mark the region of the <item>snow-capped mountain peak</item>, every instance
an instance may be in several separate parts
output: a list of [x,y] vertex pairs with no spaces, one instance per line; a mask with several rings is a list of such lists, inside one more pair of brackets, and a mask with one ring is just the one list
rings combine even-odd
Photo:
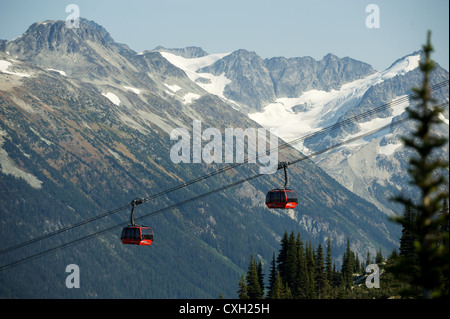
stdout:
[[[410,98],[413,88],[421,85],[422,75],[418,67],[423,53],[417,51],[396,61],[386,70],[376,72],[360,79],[344,84],[339,89],[325,90],[312,89],[302,93],[299,97],[279,98],[265,106],[261,112],[249,113],[249,117],[265,127],[274,127],[278,129],[279,136],[288,142],[308,135],[312,133],[381,106],[386,106],[376,113],[369,111],[369,116],[353,121],[343,127],[339,127],[325,135],[303,139],[294,146],[305,154],[309,154],[393,123],[398,119],[406,116],[405,111],[413,102]],[[368,199],[380,209],[388,214],[398,213],[398,209],[389,198],[399,191],[413,191],[409,187],[407,172],[407,153],[399,138],[408,134],[414,125],[411,121],[398,126],[378,132],[357,141],[312,158],[323,169],[350,190],[364,198]],[[448,81],[448,72],[438,66],[432,74],[430,85]],[[448,107],[441,116],[442,125],[436,127],[436,133],[448,137],[449,121]],[[438,104],[448,102],[448,85],[432,92]],[[448,154],[448,145],[442,150],[444,154]]]
[[[279,133],[280,137],[288,141],[319,130],[334,124],[346,113],[358,106],[366,93],[370,88],[394,77],[412,71],[418,67],[420,58],[420,53],[418,52],[398,60],[385,70],[377,72],[366,77],[344,84],[338,89],[333,89],[329,91],[312,89],[303,93],[298,97],[290,98],[279,98],[275,101],[265,106],[262,112],[249,113],[250,118],[265,127],[277,128]],[[302,143],[295,146],[303,152],[307,152]],[[400,115],[404,110],[396,109],[395,115]]]
[[194,58],[188,58],[168,52],[163,51],[159,53],[168,61],[177,67],[183,70],[189,78],[207,92],[218,96],[224,99],[224,89],[231,81],[222,74],[217,76],[210,73],[206,73],[196,72],[200,69],[211,65],[231,53],[215,54],[210,54],[205,56]]
[[[299,143],[292,145],[305,154],[310,154],[330,146],[388,125],[400,117],[406,117],[405,109],[412,104],[409,98],[412,87],[421,85],[422,76],[418,67],[422,56],[422,51],[416,51],[397,60],[384,70],[376,71],[366,64],[350,59],[327,55],[320,61],[315,61],[311,58],[275,58],[263,60],[253,52],[239,50],[231,53],[206,55],[196,58],[186,58],[171,52],[160,52],[170,63],[182,69],[191,80],[208,92],[236,105],[253,120],[265,128],[277,128],[279,137],[288,142],[297,139]],[[338,181],[352,191],[375,204],[378,208],[388,214],[394,213],[396,209],[388,193],[400,190],[408,184],[404,156],[404,149],[399,137],[411,130],[411,124],[392,129],[387,129],[336,149],[312,159]],[[383,109],[335,130],[326,136],[301,138],[382,105],[387,105]],[[448,73],[438,66],[432,79],[432,84],[448,79]],[[448,87],[435,93],[439,102],[448,101]],[[442,116],[443,125],[439,130],[448,135],[448,110]]]

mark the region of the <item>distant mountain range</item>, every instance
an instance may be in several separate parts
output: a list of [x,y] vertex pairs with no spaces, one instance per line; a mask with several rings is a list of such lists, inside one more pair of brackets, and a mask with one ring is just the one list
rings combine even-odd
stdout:
[[[186,72],[194,82],[201,78],[213,79],[204,88],[210,92],[234,102],[237,108],[264,127],[278,129],[280,137],[289,142],[384,105],[392,105],[331,131],[326,137],[322,133],[316,137],[307,138],[294,146],[305,154],[311,154],[340,142],[391,123],[406,116],[405,109],[414,103],[409,97],[413,94],[411,89],[421,85],[422,76],[418,66],[423,53],[418,51],[397,60],[386,70],[376,71],[368,64],[348,58],[339,58],[329,53],[319,62],[309,57],[261,59],[256,53],[240,50],[224,55],[213,55],[185,58],[176,50],[158,48],[166,59]],[[380,133],[367,137],[362,141],[343,146],[325,154],[311,158],[324,170],[343,185],[363,198],[371,202],[388,215],[399,213],[400,207],[389,199],[398,192],[412,193],[407,172],[408,159],[411,155],[401,144],[400,137],[409,134],[414,124],[408,122]],[[431,86],[448,81],[448,72],[438,65],[432,74]],[[447,85],[433,92],[437,104],[448,102],[449,93]],[[449,136],[448,106],[442,117],[443,124],[435,132],[440,135]],[[449,154],[447,144],[439,156]],[[196,61],[209,61],[209,66],[200,65]],[[213,83],[223,84],[220,88]]]
[[[201,120],[203,127],[226,128],[278,127],[280,138],[288,141],[409,93],[410,86],[421,83],[417,68],[418,52],[404,58],[385,71],[375,71],[366,63],[329,54],[319,62],[307,57],[261,59],[256,53],[243,50],[220,54],[210,54],[197,47],[177,49],[158,48],[138,53],[123,44],[116,43],[104,28],[92,21],[82,19],[79,29],[68,29],[63,21],[36,22],[21,36],[11,41],[0,40],[0,227],[3,249],[100,215],[127,204],[137,196],[150,196],[223,168],[226,164],[174,164],[170,158],[170,131],[179,127],[192,130],[192,120]],[[155,241],[151,247],[127,247],[120,242],[120,226],[128,223],[130,211],[121,212],[7,253],[0,254],[0,267],[115,225],[117,229],[80,243],[0,271],[0,297],[5,298],[211,298],[235,298],[239,278],[247,269],[250,254],[261,260],[266,270],[285,230],[301,233],[304,241],[324,243],[331,238],[334,257],[342,256],[348,238],[353,250],[364,256],[369,251],[373,256],[380,247],[386,254],[397,246],[401,230],[386,217],[398,208],[389,204],[386,196],[409,188],[405,183],[406,154],[398,144],[398,135],[411,128],[405,124],[387,132],[327,153],[289,167],[290,186],[299,194],[299,205],[295,210],[277,211],[267,209],[264,203],[266,191],[283,185],[282,172],[264,176],[144,219],[155,230]],[[137,207],[136,217],[148,214],[257,174],[258,165],[247,164],[172,192]],[[316,140],[312,138],[279,151],[279,161],[291,161],[339,141],[393,120],[404,113],[399,107],[334,132],[330,137]],[[65,285],[65,267],[72,262],[80,266],[82,289],[67,289]],[[433,84],[448,78],[448,72],[438,67]],[[448,101],[448,86],[437,93],[437,98]],[[444,115],[443,133],[448,132],[448,111]]]

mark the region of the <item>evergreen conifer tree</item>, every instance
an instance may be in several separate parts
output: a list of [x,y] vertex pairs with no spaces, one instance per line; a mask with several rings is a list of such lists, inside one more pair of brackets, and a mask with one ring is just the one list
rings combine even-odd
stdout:
[[400,255],[405,256],[403,257],[410,259],[413,263],[414,253],[414,239],[415,241],[413,230],[412,232],[413,220],[414,216],[412,210],[410,201],[409,203],[405,204],[404,214],[403,219],[402,235],[400,241]]
[[289,237],[286,257],[285,268],[285,275],[283,278],[284,282],[288,285],[291,290],[292,291],[296,289],[296,279],[298,264],[298,255],[297,242],[295,236],[292,231]]
[[380,265],[383,261],[384,260],[383,257],[381,249],[381,247],[377,252],[376,256],[375,261],[376,264]]
[[273,253],[272,261],[270,270],[269,279],[268,292],[268,296],[266,296],[270,299],[273,299],[274,292],[274,288],[277,277],[277,269],[276,262],[275,253]]
[[315,268],[315,253],[313,248],[311,242],[309,242],[306,247],[305,253],[307,270],[307,279],[306,292],[307,298],[311,299],[315,299],[316,297],[316,289]]
[[246,281],[243,273],[239,282],[239,288],[237,292],[238,294],[238,298],[241,299],[249,299],[248,292],[248,288],[246,284]]
[[282,280],[281,276],[279,271],[277,271],[275,278],[274,284],[271,295],[270,299],[284,299],[285,297],[285,295]]
[[257,265],[254,259],[252,253],[249,266],[246,279],[247,286],[248,291],[247,292],[249,299],[260,299],[264,297],[261,293],[260,281],[258,275]]
[[336,264],[334,261],[333,266],[333,280],[332,285],[333,287],[337,287],[340,286],[341,281],[341,275],[336,269]]
[[259,284],[261,291],[260,290],[261,298],[263,298],[264,294],[264,276],[262,263],[260,260],[257,264],[257,271]]
[[283,237],[281,241],[281,246],[277,258],[278,269],[280,273],[280,276],[284,279],[286,276],[286,270],[287,252],[289,244],[289,237],[287,231],[285,231]]
[[284,299],[293,299],[293,296],[290,288],[288,284],[286,283],[284,290]]
[[[419,67],[423,74],[423,80],[421,88],[413,88],[419,102],[416,107],[407,109],[409,118],[416,121],[417,127],[410,137],[404,137],[403,141],[405,145],[415,151],[416,155],[410,159],[408,172],[412,178],[412,184],[418,188],[420,195],[416,202],[401,195],[395,199],[405,205],[410,204],[416,213],[412,227],[415,238],[414,243],[415,252],[417,257],[417,270],[413,270],[411,283],[414,287],[421,288],[423,298],[430,298],[434,296],[448,295],[448,291],[442,290],[442,279],[449,266],[449,251],[442,246],[437,244],[442,238],[438,230],[444,221],[438,215],[444,199],[448,197],[448,188],[444,187],[448,183],[442,173],[442,169],[448,169],[448,162],[440,158],[433,157],[433,152],[447,143],[447,138],[436,136],[433,132],[433,126],[442,122],[439,117],[442,112],[442,107],[430,106],[435,102],[431,96],[431,90],[429,85],[431,72],[436,67],[430,56],[433,49],[431,43],[431,32],[428,32],[427,42],[423,47],[425,59],[419,63]],[[404,226],[405,220],[400,217],[395,220]],[[399,259],[400,264],[406,268],[405,259]]]
[[330,238],[329,237],[327,243],[327,247],[326,262],[325,260],[326,266],[326,273],[327,279],[330,285],[332,284],[333,278],[333,272],[332,255]]
[[316,297],[320,299],[324,297],[325,296],[327,292],[327,288],[328,284],[326,270],[325,272],[324,258],[322,246],[323,245],[319,244],[317,249],[315,265],[315,273],[316,293]]
[[357,254],[353,254],[355,255],[354,268],[354,272],[359,274],[360,272],[361,274],[361,263],[360,263],[358,254],[356,253]]
[[348,289],[352,286],[353,282],[353,276],[354,266],[355,260],[353,251],[350,248],[350,243],[348,239],[347,241],[347,247],[343,257],[342,270],[341,269],[343,283],[342,281],[342,283],[346,289]]
[[367,252],[366,259],[366,263],[365,265],[366,267],[371,264],[370,252],[368,250]]
[[[449,251],[449,208],[447,199],[444,199],[443,206],[440,215],[440,219],[443,221],[440,230],[440,236],[438,240],[438,244],[443,246],[444,251]],[[449,267],[448,263],[443,270],[442,279],[441,296],[448,296],[449,288]]]
[[296,281],[296,289],[295,294],[294,294],[296,298],[304,299],[308,297],[308,291],[307,293],[309,279],[308,270],[305,253],[305,250],[302,242],[298,242],[299,249],[298,262]]
[[397,258],[398,256],[397,250],[394,248],[392,251],[390,256],[389,257],[390,260],[393,260]]

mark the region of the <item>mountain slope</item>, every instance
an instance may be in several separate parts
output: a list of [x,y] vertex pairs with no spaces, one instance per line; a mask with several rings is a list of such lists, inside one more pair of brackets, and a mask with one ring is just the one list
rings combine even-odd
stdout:
[[[236,103],[230,103],[228,97],[209,93],[208,78],[218,89],[221,75],[194,75],[166,59],[172,53],[146,51],[139,55],[124,45],[115,43],[103,28],[90,21],[82,20],[80,29],[68,31],[62,21],[49,21],[33,24],[20,38],[2,44],[0,55],[0,149],[1,179],[0,206],[2,249],[91,218],[127,204],[137,196],[147,197],[222,168],[228,164],[172,163],[169,152],[174,143],[169,136],[172,129],[180,127],[192,132],[192,120],[201,120],[203,128],[214,127],[224,132],[225,128],[257,128],[258,124],[240,111]],[[374,206],[344,188],[309,159],[289,167],[290,185],[299,193],[300,203],[297,210],[279,211],[268,210],[264,205],[265,193],[283,183],[281,173],[267,175],[143,219],[155,232],[155,241],[150,248],[123,246],[119,239],[121,227],[128,224],[129,210],[123,211],[72,230],[0,256],[2,266],[113,226],[118,226],[102,235],[0,271],[0,296],[10,298],[198,298],[235,297],[236,284],[248,265],[248,256],[255,252],[267,268],[285,230],[300,232],[305,240],[324,242],[331,237],[335,256],[341,256],[349,237],[353,249],[364,255],[369,250],[374,254],[380,247],[389,252],[397,242],[400,231]],[[169,206],[255,175],[259,172],[258,164],[247,164],[137,206],[136,217],[141,217]],[[65,267],[72,262],[80,266],[82,289],[67,289]],[[230,55],[205,55],[197,66],[205,68]],[[279,160],[292,160],[302,156],[298,149],[288,148],[279,153]]]

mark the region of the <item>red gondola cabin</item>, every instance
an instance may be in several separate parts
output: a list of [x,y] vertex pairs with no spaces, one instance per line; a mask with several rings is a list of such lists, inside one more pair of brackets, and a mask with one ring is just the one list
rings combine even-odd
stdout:
[[296,193],[294,190],[286,189],[275,189],[268,192],[266,198],[266,203],[267,207],[273,209],[273,208],[284,209],[292,209],[296,207],[298,203],[298,198]]
[[121,240],[123,244],[141,245],[145,245],[150,246],[154,240],[154,236],[153,231],[150,227],[142,226],[129,226],[122,229]]

